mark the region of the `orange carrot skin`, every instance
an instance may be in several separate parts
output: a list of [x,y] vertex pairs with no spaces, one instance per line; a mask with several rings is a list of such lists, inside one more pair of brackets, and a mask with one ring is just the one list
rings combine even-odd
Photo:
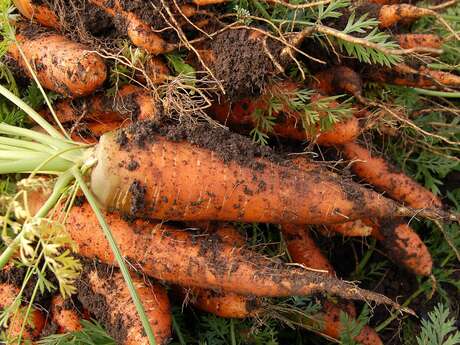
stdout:
[[379,28],[383,29],[388,28],[398,23],[408,24],[424,16],[432,15],[429,10],[412,5],[408,4],[393,4],[391,5],[384,5],[380,7],[378,19],[379,19]]
[[62,333],[73,332],[78,331],[82,329],[80,322],[80,317],[75,309],[66,307],[64,299],[60,295],[56,295],[52,298],[51,305],[51,314],[52,320],[58,327],[58,333]]
[[340,148],[348,160],[353,160],[352,169],[356,174],[377,188],[387,193],[393,198],[405,203],[414,208],[432,208],[430,207],[442,208],[442,201],[432,193],[403,173],[398,171],[382,158],[373,156],[367,149],[355,143],[347,143]]
[[[27,324],[22,334],[21,339],[30,341],[38,337],[45,326],[46,321],[43,315],[39,310],[32,308],[30,315],[30,323]],[[0,311],[11,305],[20,292],[20,289],[13,285],[8,283],[0,283]],[[8,327],[6,334],[9,339],[16,339],[21,333],[23,319],[22,312],[15,315],[10,315]]]
[[[284,110],[280,112],[275,112],[271,115],[276,117],[276,123],[273,129],[273,134],[282,137],[298,140],[315,140],[316,144],[327,146],[336,145],[355,140],[361,130],[358,120],[353,117],[333,125],[331,129],[324,131],[319,131],[319,128],[314,129],[319,133],[309,133],[303,126],[300,118],[300,114],[290,111],[286,105]],[[268,110],[268,101],[271,97],[270,92],[256,100],[244,99],[231,104],[227,103],[217,104],[212,107],[212,116],[222,123],[232,125],[250,125],[254,126],[253,112],[257,109]],[[283,82],[272,90],[273,94],[289,91],[295,91],[300,85],[290,82]],[[331,107],[337,106],[337,102],[331,102]],[[320,96],[312,97],[312,101],[317,100]]]
[[[106,78],[106,67],[103,60],[97,54],[89,52],[87,48],[81,44],[70,41],[66,38],[60,35],[51,33],[38,36],[30,39],[18,33],[16,37],[26,57],[34,68],[38,79],[43,87],[70,97],[75,97],[87,95],[101,87]],[[14,43],[9,46],[8,51],[10,55],[19,65],[30,78],[31,74],[22,58],[16,45]]]
[[[382,218],[400,213],[400,207],[392,201],[351,181],[342,180],[331,174],[323,174],[319,171],[303,172],[291,166],[283,166],[264,159],[255,159],[258,169],[244,166],[232,160],[225,162],[212,151],[186,142],[172,142],[159,135],[151,134],[153,142],[141,148],[127,136],[124,142],[125,146],[121,147],[114,132],[101,137],[96,153],[98,164],[92,169],[90,186],[100,202],[108,209],[114,208],[126,214],[154,219],[164,219],[188,221],[210,220],[306,224],[322,224],[343,222],[346,216],[350,220],[362,218],[371,215]],[[131,162],[134,156],[138,167],[135,171],[120,167],[120,162]],[[199,176],[205,184],[189,184],[191,176]],[[359,204],[351,195],[360,195]],[[314,204],[304,200],[314,200]],[[331,208],[331,200],[335,202]]]
[[45,5],[33,4],[31,0],[13,0],[16,7],[23,16],[27,18],[35,21],[39,23],[44,26],[57,29],[59,28],[59,20],[53,11]]
[[[81,280],[78,284],[78,297],[83,306],[97,318],[119,345],[149,345],[148,340],[123,277],[120,272],[109,267],[104,268],[99,267],[92,267],[83,273]],[[168,296],[164,288],[157,284],[148,284],[141,278],[132,273],[132,279],[137,292],[142,302],[154,334],[157,344],[162,345],[167,343],[171,336],[172,318]],[[94,297],[103,296],[101,301],[95,301]]]
[[400,34],[395,36],[396,40],[403,49],[411,49],[421,47],[431,48],[436,49],[440,49],[442,46],[442,39],[438,35],[432,34],[417,34],[411,33],[409,34]]

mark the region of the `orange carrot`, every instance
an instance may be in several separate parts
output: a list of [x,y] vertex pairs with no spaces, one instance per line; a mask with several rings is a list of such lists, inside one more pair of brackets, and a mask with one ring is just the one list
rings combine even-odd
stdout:
[[[287,247],[293,261],[313,269],[327,271],[329,275],[335,275],[334,269],[326,257],[322,253],[320,249],[311,237],[307,228],[303,226],[288,224],[283,224],[280,229],[285,233],[285,239]],[[335,339],[339,339],[343,326],[340,321],[340,312],[344,309],[327,300],[322,303],[322,311],[318,314],[313,316],[313,319],[321,320],[320,331],[324,334]],[[356,337],[355,340],[364,345],[372,345],[383,344],[378,335],[372,328],[366,325]],[[356,312],[353,303],[346,303],[345,310],[351,317],[355,317]]]
[[33,0],[13,0],[14,4],[22,15],[27,18],[35,21],[39,23],[44,26],[57,29],[59,28],[59,19],[52,10],[43,4],[39,4],[33,3]]
[[430,208],[432,207],[441,208],[442,204],[441,200],[428,190],[391,165],[382,158],[373,156],[370,151],[356,143],[346,143],[340,148],[347,159],[353,161],[351,167],[354,173],[362,178],[380,190],[386,192],[389,196],[414,208]]
[[358,13],[368,13],[372,16],[378,18],[379,22],[379,27],[382,29],[388,28],[399,23],[404,24],[408,24],[416,20],[425,16],[433,16],[434,12],[430,9],[418,7],[413,5],[402,3],[404,4],[390,4],[381,5],[374,3],[367,3],[357,8]]
[[82,329],[80,322],[80,318],[76,309],[74,306],[68,306],[64,300],[61,295],[56,295],[52,298],[51,305],[51,316],[52,320],[58,327],[58,333],[66,333],[71,332],[78,331]]
[[126,21],[127,29],[127,35],[133,44],[144,49],[150,53],[156,55],[170,51],[176,48],[176,46],[168,43],[147,24],[140,19],[137,15],[132,12],[125,11],[120,3],[120,0],[116,0],[110,3],[104,0],[88,0],[93,4],[101,8],[109,15],[113,17],[119,16]]
[[[103,60],[97,54],[90,52],[88,48],[80,44],[70,41],[66,38],[60,35],[48,32],[31,37],[21,33],[25,27],[23,26],[18,26],[19,29],[16,38],[25,56],[34,70],[41,85],[46,88],[70,97],[84,96],[89,94],[101,87],[106,78],[106,68]],[[22,58],[19,50],[15,43],[11,43],[8,49],[8,53],[19,65],[28,76],[31,77],[31,73],[27,67],[25,62]]]
[[[137,313],[129,292],[122,275],[118,270],[100,264],[88,263],[85,268],[77,285],[78,289],[78,298],[84,307],[99,321],[119,345],[147,345],[149,342]],[[137,292],[142,302],[158,345],[167,344],[171,335],[171,327],[172,321],[169,301],[166,291],[162,286],[148,282],[133,274],[132,279]]]
[[[7,322],[8,328],[5,330],[8,342],[12,344],[16,342],[17,344],[20,334],[23,341],[28,341],[36,339],[40,334],[45,325],[45,319],[43,315],[39,310],[32,308],[28,321],[24,321],[25,314],[20,311],[14,315],[9,315],[8,324]],[[5,309],[12,305],[16,298],[20,294],[20,289],[13,285],[5,282],[6,283],[0,283],[0,311]],[[21,333],[23,322],[26,322],[24,332]]]
[[[188,300],[194,307],[221,317],[232,318],[244,318],[254,316],[261,312],[261,300],[251,296],[246,296],[240,295],[230,292],[215,291],[201,288],[183,288],[182,295],[186,295]],[[226,244],[235,247],[242,247],[246,243],[243,237],[232,225],[223,225],[218,227],[211,235]]]
[[[254,146],[249,139],[205,125],[199,125],[189,128],[182,126],[180,130],[174,125],[158,127],[151,123],[140,123],[122,132],[103,134],[94,154],[98,162],[91,171],[90,186],[103,208],[118,210],[128,216],[187,221],[208,220],[309,224],[335,223],[372,216],[381,218],[414,215],[414,210],[403,207],[388,199],[351,181],[317,171],[304,172],[281,161],[274,155],[262,158],[260,148]],[[424,209],[416,211],[419,216],[448,216],[451,220],[456,217],[442,212]],[[133,160],[137,161],[135,170],[123,168],[123,161],[126,165]],[[206,183],[190,184],[190,179],[198,176]],[[235,151],[235,139],[240,143],[242,151]],[[160,135],[159,130],[176,141],[171,141]],[[241,155],[254,157],[249,164]],[[217,138],[211,143],[208,138]]]
[[443,41],[441,37],[435,34],[419,34],[409,33],[407,34],[400,34],[395,36],[396,40],[402,48],[407,49],[411,49],[415,48],[422,47],[437,49],[441,49]]
[[[198,236],[160,224],[154,224],[139,220],[129,223],[125,221],[118,215],[106,213],[105,217],[110,227],[115,240],[124,256],[129,258],[131,263],[147,275],[179,285],[212,289],[219,289],[244,295],[263,296],[283,296],[306,295],[318,292],[327,292],[348,299],[364,299],[392,305],[399,306],[384,296],[357,288],[355,284],[350,284],[322,273],[310,271],[280,263],[275,263],[270,259],[244,248],[236,248],[223,242],[218,238]],[[78,246],[78,254],[92,259],[96,258],[107,264],[117,264],[108,242],[101,231],[94,231],[94,225],[98,221],[88,203],[81,206],[72,208],[65,223],[68,233]],[[30,203],[39,202],[43,196],[37,195],[28,202],[32,210],[39,206]],[[82,301],[84,307],[94,312]],[[55,217],[59,217],[58,211]]]

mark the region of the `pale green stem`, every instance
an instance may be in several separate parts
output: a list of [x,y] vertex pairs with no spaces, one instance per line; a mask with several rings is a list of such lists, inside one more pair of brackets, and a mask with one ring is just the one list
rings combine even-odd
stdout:
[[75,166],[71,169],[75,178],[83,192],[88,202],[92,208],[104,233],[109,243],[118,265],[126,283],[131,296],[147,336],[151,345],[156,345],[154,334],[147,316],[133,283],[127,266],[109,227],[103,215],[100,210],[96,200],[92,193],[87,186],[78,167]]
[[460,92],[448,92],[433,90],[417,88],[412,88],[416,93],[424,95],[441,97],[448,98],[460,98]]
[[39,144],[40,143],[30,141],[12,138],[4,137],[0,136],[0,144],[8,145],[14,147],[22,148],[35,151],[42,152],[46,152],[51,153],[55,151],[51,148],[45,145]]
[[[62,189],[66,187],[73,178],[73,173],[69,170],[59,176],[54,186],[53,191],[50,196],[34,217],[39,218],[45,217],[48,213],[55,205],[57,201],[62,193]],[[20,232],[12,242],[8,246],[3,252],[0,256],[0,272],[6,264],[10,259],[17,249],[21,241],[24,232]]]
[[[21,150],[19,149],[15,151],[9,150],[0,150],[0,159],[2,159],[6,160],[6,159],[15,161],[16,160],[21,160],[37,158],[38,155],[43,156],[43,154],[33,151],[32,152],[28,150]],[[47,153],[46,156],[48,156]]]
[[[23,152],[32,152],[28,149],[22,148],[5,145],[0,144],[0,150],[2,150],[8,152],[14,152],[18,153]],[[0,155],[0,159],[8,159],[5,157],[2,156],[4,155]],[[35,153],[37,152],[35,151],[34,151]]]
[[61,149],[65,149],[76,145],[76,143],[68,142],[64,139],[57,139],[45,134],[40,133],[36,131],[18,127],[9,125],[5,123],[0,123],[0,132],[11,135],[16,136],[22,136],[46,145]]
[[[55,138],[64,139],[65,137],[44,119],[34,110],[27,104],[15,95],[2,85],[0,85],[0,94],[5,97],[16,105],[32,118],[38,124],[50,135]],[[40,88],[40,84],[38,83],[38,84]]]
[[34,172],[38,168],[40,168],[40,173],[61,173],[66,170],[67,170],[75,164],[61,158],[55,158],[43,165],[44,160],[50,157],[47,153],[42,155],[38,155],[33,159],[26,159],[8,162],[4,162],[0,163],[0,174],[21,173],[30,173]]

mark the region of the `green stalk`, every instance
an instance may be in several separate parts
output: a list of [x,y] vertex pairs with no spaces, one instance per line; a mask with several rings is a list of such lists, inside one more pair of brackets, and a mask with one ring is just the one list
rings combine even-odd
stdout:
[[44,155],[43,154],[33,151],[17,149],[19,150],[4,150],[0,149],[0,159],[13,161],[31,159],[37,158],[37,156],[42,155]]
[[433,90],[417,88],[411,88],[418,94],[440,97],[451,98],[460,98],[460,92],[448,92]]
[[[0,94],[2,95],[12,102],[25,112],[28,115],[50,135],[54,138],[63,139],[66,137],[63,135],[52,126],[27,104],[25,102],[15,95],[2,85],[0,85]],[[41,87],[37,81],[39,88]]]
[[154,334],[144,308],[135,288],[128,269],[122,255],[107,223],[103,215],[100,210],[96,200],[86,184],[78,167],[74,166],[71,170],[75,178],[83,192],[88,202],[92,208],[107,239],[113,252],[121,272],[127,285],[132,299],[134,303],[144,329],[151,345],[156,345]]
[[[62,189],[66,187],[73,178],[73,173],[69,170],[64,173],[60,175],[55,184],[52,192],[50,196],[34,217],[39,218],[45,217],[48,213],[55,205],[59,199],[62,193]],[[12,242],[3,252],[0,256],[0,271],[2,270],[16,250],[20,243],[22,239],[24,232],[20,232]]]
[[45,164],[42,163],[49,158],[49,154],[38,154],[36,158],[30,159],[24,159],[13,161],[0,163],[0,174],[21,173],[31,173],[37,170],[37,168],[40,168],[40,173],[54,173],[52,174],[61,173],[69,169],[75,164],[73,163],[58,157],[54,158],[50,161]]
[[44,152],[52,153],[54,150],[45,145],[39,144],[40,143],[25,140],[12,138],[4,137],[0,137],[0,144],[31,150],[33,151]]

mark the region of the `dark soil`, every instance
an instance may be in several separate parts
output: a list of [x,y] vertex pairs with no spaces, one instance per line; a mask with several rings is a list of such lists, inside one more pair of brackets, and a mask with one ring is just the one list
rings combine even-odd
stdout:
[[[211,52],[214,58],[206,62],[216,78],[221,81],[229,99],[232,100],[237,100],[242,98],[255,97],[263,93],[268,81],[277,71],[271,59],[264,49],[263,42],[264,38],[251,39],[250,36],[256,32],[245,29],[239,29],[237,30],[228,30],[216,36],[216,38],[209,42],[207,47]],[[266,41],[267,48],[273,57],[279,57],[282,48],[281,44],[271,38],[267,38]]]

